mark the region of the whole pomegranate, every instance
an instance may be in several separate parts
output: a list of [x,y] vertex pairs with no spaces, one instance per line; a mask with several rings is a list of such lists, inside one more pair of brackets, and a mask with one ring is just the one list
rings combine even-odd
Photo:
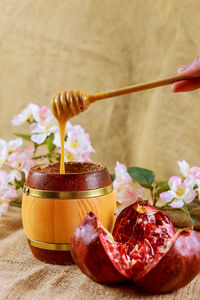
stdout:
[[183,287],[193,279],[200,271],[200,233],[190,229],[179,230],[176,234],[169,216],[160,210],[152,206],[146,201],[139,199],[136,203],[124,209],[117,218],[112,235],[103,227],[95,215],[91,212],[80,224],[76,229],[71,239],[71,253],[74,260],[83,273],[95,281],[103,283],[110,283],[121,282],[127,280],[131,280],[146,290],[155,293],[168,292]]

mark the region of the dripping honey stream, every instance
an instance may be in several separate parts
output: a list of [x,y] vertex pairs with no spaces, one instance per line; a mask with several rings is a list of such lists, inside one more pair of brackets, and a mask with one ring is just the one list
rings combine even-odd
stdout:
[[57,120],[59,126],[61,143],[61,153],[60,170],[60,174],[65,174],[64,153],[64,145],[65,131],[66,125],[68,120],[75,116],[84,111],[88,108],[90,104],[98,100],[101,100],[127,94],[141,91],[171,84],[178,81],[187,80],[198,79],[199,77],[176,76],[168,78],[151,82],[144,83],[130,86],[114,90],[99,93],[92,95],[87,94],[82,90],[69,90],[62,93],[58,93],[57,96],[52,98],[51,107],[52,112],[54,116]]
[[84,91],[70,91],[72,90],[61,93],[58,93],[56,97],[53,97],[51,105],[51,109],[53,114],[57,121],[59,126],[60,135],[61,149],[60,171],[60,174],[65,174],[64,152],[65,129],[66,127],[67,121],[82,111],[86,110],[90,103],[89,96],[88,98]]

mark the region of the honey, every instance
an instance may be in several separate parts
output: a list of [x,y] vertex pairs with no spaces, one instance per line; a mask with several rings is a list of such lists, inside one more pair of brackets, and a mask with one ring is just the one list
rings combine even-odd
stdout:
[[57,96],[53,97],[51,104],[51,110],[58,123],[60,133],[61,149],[60,173],[61,174],[65,174],[64,153],[64,146],[65,130],[67,122],[70,119],[74,116],[78,115],[79,113],[84,111],[88,108],[91,103],[89,96],[83,91],[81,90],[69,90],[62,93],[58,93]]

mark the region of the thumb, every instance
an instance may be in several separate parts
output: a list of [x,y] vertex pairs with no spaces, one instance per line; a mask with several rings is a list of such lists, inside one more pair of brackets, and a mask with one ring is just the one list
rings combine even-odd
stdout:
[[178,72],[180,75],[187,76],[199,77],[200,75],[200,56],[199,56],[190,64],[188,64],[183,66],[178,69]]

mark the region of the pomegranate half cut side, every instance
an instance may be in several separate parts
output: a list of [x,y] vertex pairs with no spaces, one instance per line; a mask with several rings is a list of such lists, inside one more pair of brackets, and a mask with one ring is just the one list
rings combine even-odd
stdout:
[[121,243],[127,247],[127,253],[130,262],[128,267],[133,281],[138,280],[158,263],[168,250],[171,247],[172,239],[175,233],[174,227],[169,216],[160,210],[150,205],[148,201],[144,201],[139,199],[136,203],[125,208],[119,215],[116,221],[113,233],[114,240],[119,243]]

